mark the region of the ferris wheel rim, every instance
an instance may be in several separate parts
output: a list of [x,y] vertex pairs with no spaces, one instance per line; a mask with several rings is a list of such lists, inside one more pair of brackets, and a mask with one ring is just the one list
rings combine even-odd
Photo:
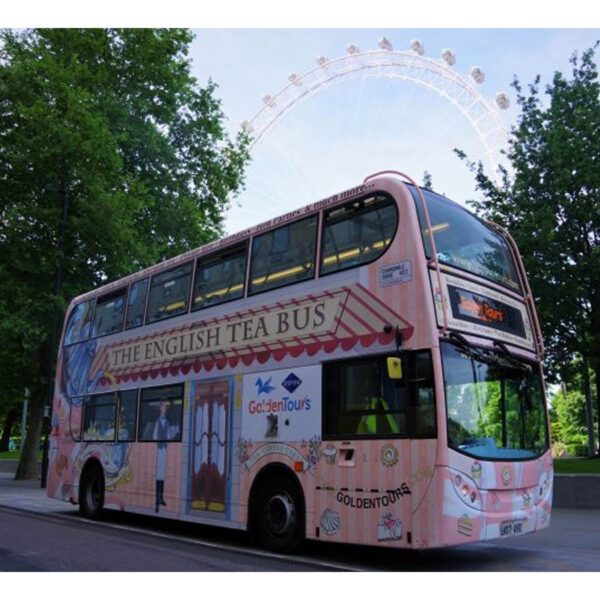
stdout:
[[[268,95],[263,98],[263,105],[249,121],[245,121],[242,125],[249,133],[256,129],[257,135],[252,137],[249,147],[250,153],[281,118],[301,102],[323,91],[329,86],[338,84],[361,71],[372,77],[372,70],[386,68],[398,70],[398,74],[386,72],[385,77],[401,79],[428,88],[455,106],[474,128],[487,156],[489,162],[497,177],[500,164],[500,155],[508,140],[508,130],[503,122],[498,109],[476,88],[477,84],[456,70],[446,61],[425,56],[410,50],[389,50],[381,49],[353,52],[330,59],[324,59],[315,66],[298,75],[294,74],[289,76],[289,82],[272,96]],[[439,77],[452,84],[448,90],[436,85],[435,77]],[[274,114],[269,114],[288,93],[291,98]],[[465,107],[461,106],[458,101],[464,93],[473,100]],[[400,72],[411,68],[422,70],[415,75]],[[434,74],[433,81],[426,81],[420,77],[426,73]],[[478,124],[486,121],[492,123],[486,132]],[[461,95],[452,95],[453,85],[463,91]],[[489,138],[503,141],[494,143],[488,142]],[[310,82],[312,87],[306,88],[306,82]],[[321,76],[311,83],[316,74]],[[479,108],[479,113],[475,114],[475,108]],[[267,121],[262,126],[261,119]]]

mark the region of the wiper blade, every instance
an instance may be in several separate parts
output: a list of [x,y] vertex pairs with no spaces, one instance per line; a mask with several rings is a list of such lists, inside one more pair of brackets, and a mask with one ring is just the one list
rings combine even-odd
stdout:
[[501,352],[502,357],[509,362],[512,367],[516,369],[524,372],[531,373],[532,371],[531,367],[520,360],[511,353],[503,342],[496,340],[494,342],[494,347]]
[[458,347],[460,351],[474,359],[491,365],[514,369],[526,373],[532,373],[531,367],[512,355],[504,343],[497,340],[494,341],[494,350],[476,346],[471,343],[462,335],[456,332],[451,332],[449,338]]

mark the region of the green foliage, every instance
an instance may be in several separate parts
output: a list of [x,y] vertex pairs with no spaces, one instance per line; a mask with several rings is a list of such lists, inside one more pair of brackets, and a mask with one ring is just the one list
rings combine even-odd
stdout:
[[[562,442],[566,446],[568,455],[587,455],[587,441],[588,437],[587,433],[585,407],[585,399],[582,393],[578,390],[566,391],[560,390],[552,397],[552,408],[550,412],[550,416],[552,439]],[[581,454],[581,446],[583,446],[583,453]]]
[[486,175],[481,164],[471,164],[482,199],[472,203],[478,213],[507,227],[515,239],[523,257],[537,305],[548,353],[547,362],[551,375],[557,376],[576,352],[587,358],[597,367],[600,360],[600,201],[600,86],[593,48],[580,55],[573,55],[571,80],[557,72],[545,91],[547,102],[541,97],[539,76],[525,91],[518,79],[513,82],[521,112],[518,124],[513,130],[507,155],[511,170],[503,170],[501,183],[497,184]]
[[432,178],[431,174],[427,171],[424,171],[423,178],[423,188],[429,190],[433,190]]
[[[22,395],[24,386],[30,387],[34,404],[48,397],[48,386],[54,374],[48,347],[56,308],[61,322],[67,301],[75,295],[212,240],[222,234],[223,212],[231,196],[243,185],[243,169],[248,159],[246,136],[241,133],[233,140],[226,134],[220,103],[214,96],[216,87],[211,81],[202,89],[191,75],[187,56],[192,34],[183,29],[40,29],[0,32],[0,379],[3,383],[0,402]],[[68,206],[63,248],[64,274],[61,293],[55,297],[54,289],[61,252],[61,225],[65,202]]]

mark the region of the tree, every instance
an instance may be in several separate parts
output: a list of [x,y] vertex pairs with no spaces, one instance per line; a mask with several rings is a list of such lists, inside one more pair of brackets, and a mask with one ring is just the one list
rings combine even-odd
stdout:
[[433,190],[432,180],[432,176],[431,175],[428,171],[424,171],[423,178],[423,188],[429,190]]
[[[0,360],[3,385],[21,397],[24,386],[31,388],[29,432],[16,477],[34,477],[42,409],[49,396],[54,371],[55,329],[62,319],[67,300],[81,292],[207,242],[222,234],[223,212],[231,196],[243,186],[243,169],[248,159],[247,140],[241,132],[233,141],[225,132],[223,115],[212,81],[202,89],[191,75],[188,49],[193,34],[183,29],[39,29],[16,32],[5,30],[0,33]],[[62,283],[56,276],[62,264]]]
[[[521,111],[518,123],[512,130],[507,156],[511,170],[502,169],[502,181],[498,185],[486,175],[481,164],[469,163],[484,198],[472,203],[478,213],[508,228],[520,248],[537,305],[547,350],[547,364],[551,378],[562,375],[578,354],[581,358],[582,383],[589,388],[589,365],[596,374],[596,395],[600,403],[600,285],[600,86],[594,57],[596,46],[580,55],[573,54],[571,79],[556,71],[551,85],[546,86],[547,104],[541,98],[539,75],[526,93],[517,78],[513,83]],[[465,160],[464,152],[456,151]],[[591,393],[586,396],[591,403]]]

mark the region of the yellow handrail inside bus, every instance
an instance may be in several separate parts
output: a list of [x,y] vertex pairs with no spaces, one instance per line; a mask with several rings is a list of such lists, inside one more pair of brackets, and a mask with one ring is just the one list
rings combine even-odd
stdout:
[[194,304],[197,304],[214,297],[217,296],[221,297],[229,293],[232,293],[243,289],[243,282],[237,284],[219,289],[208,293],[204,295],[199,295],[194,298]]

